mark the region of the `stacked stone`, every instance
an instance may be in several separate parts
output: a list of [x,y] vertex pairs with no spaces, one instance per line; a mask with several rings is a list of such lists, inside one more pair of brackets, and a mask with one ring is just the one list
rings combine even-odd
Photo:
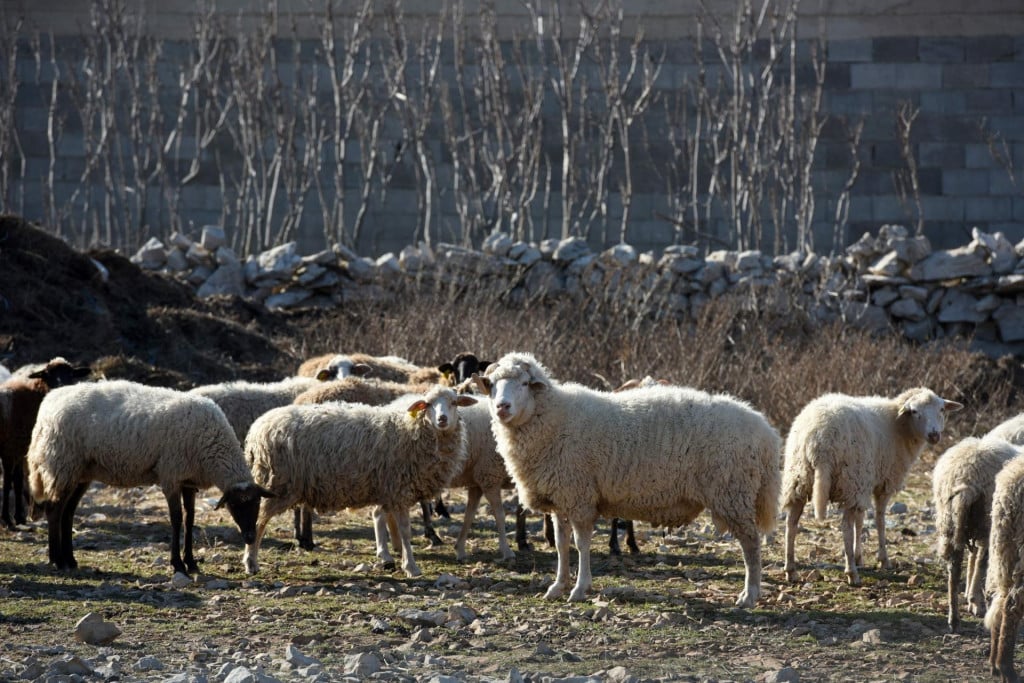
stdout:
[[912,236],[903,226],[885,225],[873,236],[867,233],[838,256],[794,253],[772,257],[755,250],[742,251],[720,250],[704,254],[694,245],[671,245],[659,253],[638,251],[624,243],[597,253],[580,237],[542,240],[539,244],[515,241],[502,232],[490,235],[479,250],[450,244],[406,246],[398,255],[387,253],[375,259],[360,256],[341,245],[302,257],[293,241],[241,261],[225,243],[224,231],[214,225],[205,227],[198,242],[174,233],[166,246],[154,237],[131,259],[144,269],[164,271],[196,287],[198,296],[235,295],[261,302],[270,309],[327,308],[359,301],[387,301],[397,285],[412,279],[470,286],[499,280],[513,303],[551,299],[598,300],[620,304],[623,309],[655,317],[670,316],[682,319],[696,314],[709,302],[729,292],[766,290],[784,284],[807,297],[806,306],[820,323],[838,319],[879,333],[894,330],[915,341],[970,336],[978,347],[994,355],[1024,352],[1024,242],[1014,245],[1000,233],[989,235],[974,229],[969,245],[934,252],[925,236]]

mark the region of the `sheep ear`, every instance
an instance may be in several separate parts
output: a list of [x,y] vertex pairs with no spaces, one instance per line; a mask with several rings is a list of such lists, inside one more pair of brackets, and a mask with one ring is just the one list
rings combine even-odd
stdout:
[[478,402],[477,399],[467,395],[460,395],[455,399],[455,404],[459,407],[466,407],[474,405]]
[[640,380],[634,379],[630,379],[622,384],[613,391],[616,393],[632,389],[638,387],[640,384]]
[[265,488],[261,486],[257,486],[257,491],[260,496],[264,498],[277,498],[276,494]]
[[483,374],[488,377],[499,367],[497,363],[490,363],[486,368]]
[[450,374],[454,374],[455,369],[452,363],[447,362],[438,366],[438,371],[446,376]]
[[898,418],[901,417],[908,412],[909,408],[909,404],[905,403],[900,406],[897,415]]
[[425,401],[421,399],[413,403],[408,409],[409,415],[413,418],[418,418],[421,412],[426,409],[430,405]]
[[91,368],[87,366],[81,366],[73,369],[72,373],[75,378],[81,378],[88,377],[91,373]]
[[490,395],[492,387],[492,382],[487,376],[481,376],[477,373],[473,373],[471,379],[476,385],[479,392],[485,395]]
[[327,369],[320,369],[316,375],[316,379],[322,382],[331,379],[332,373]]
[[948,400],[944,400],[944,409],[949,412],[954,412],[959,410],[963,408],[963,404],[955,401]]
[[368,376],[372,374],[372,368],[368,365],[362,363],[358,363],[353,365],[351,369],[350,374],[361,377]]

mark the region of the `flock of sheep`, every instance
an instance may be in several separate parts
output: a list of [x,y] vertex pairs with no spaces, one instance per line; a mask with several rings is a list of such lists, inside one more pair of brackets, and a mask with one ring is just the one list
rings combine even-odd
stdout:
[[[75,510],[91,481],[122,487],[158,484],[167,500],[172,529],[171,562],[174,572],[197,573],[191,542],[196,492],[216,486],[244,539],[244,570],[257,573],[259,547],[271,518],[294,509],[295,536],[301,548],[313,548],[312,513],[371,506],[377,555],[385,568],[394,569],[393,547],[407,576],[419,576],[411,540],[410,508],[420,507],[428,540],[435,542],[429,511],[447,488],[467,489],[465,518],[455,548],[461,561],[477,506],[485,497],[496,519],[500,557],[515,557],[506,537],[502,490],[515,489],[520,503],[516,525],[517,546],[526,547],[524,508],[551,515],[558,570],[544,597],[583,600],[591,587],[590,549],[596,518],[639,520],[666,527],[686,525],[707,509],[716,527],[739,541],[746,577],[735,604],[752,608],[761,594],[761,540],[775,528],[779,510],[786,511],[785,573],[796,581],[795,540],[806,503],[824,520],[830,502],[840,508],[846,574],[850,585],[860,585],[865,510],[873,506],[880,566],[888,569],[884,512],[926,444],[939,443],[947,414],[963,407],[920,386],[892,398],[828,394],[811,401],[796,417],[785,440],[757,409],[739,399],[646,379],[611,393],[557,380],[532,354],[515,352],[489,364],[465,353],[437,368],[417,366],[399,357],[333,353],[305,361],[294,376],[274,383],[232,382],[179,391],[124,381],[80,382],[89,372],[60,358],[10,374],[0,367],[0,454],[3,468],[2,521],[9,529],[27,520],[25,486],[47,518],[49,561],[59,569],[75,569],[71,527]],[[980,438],[970,437],[948,449],[936,463],[933,478],[940,556],[948,563],[949,628],[958,629],[963,557],[968,555],[964,593],[969,610],[991,629],[991,668],[1004,681],[1018,681],[1012,655],[1024,604],[1024,418],[1023,414]],[[579,550],[576,580],[571,587],[570,542]]]

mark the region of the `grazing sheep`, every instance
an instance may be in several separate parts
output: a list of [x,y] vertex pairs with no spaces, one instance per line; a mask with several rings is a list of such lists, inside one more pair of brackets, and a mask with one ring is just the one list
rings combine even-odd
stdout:
[[515,554],[508,545],[505,532],[505,516],[501,490],[513,488],[512,481],[498,452],[491,428],[489,407],[482,402],[459,411],[468,436],[467,455],[463,468],[453,477],[448,488],[466,487],[467,491],[467,502],[461,530],[455,545],[457,560],[462,561],[466,558],[465,546],[481,497],[485,497],[492,510],[498,534],[499,552],[504,560],[514,559]]
[[458,409],[477,402],[472,397],[456,395],[451,388],[437,386],[424,394],[403,397],[381,407],[352,404],[295,405],[271,410],[253,423],[244,448],[256,481],[277,495],[263,504],[253,539],[247,543],[243,561],[249,574],[258,572],[258,549],[270,518],[295,505],[307,505],[320,511],[373,506],[377,556],[389,567],[394,564],[387,547],[386,519],[391,515],[396,520],[402,546],[402,566],[409,577],[421,574],[412,555],[408,507],[417,502],[435,496],[461,468],[466,455],[466,434]]
[[[299,405],[304,405],[334,402],[357,403],[374,406],[384,405],[401,396],[429,391],[431,384],[410,384],[388,381],[365,380],[355,375],[341,379],[322,381],[296,397],[292,403]],[[306,506],[298,506],[295,515],[295,536],[302,549],[312,550],[315,546],[313,539],[312,524],[313,512]],[[443,543],[431,524],[430,502],[421,501],[421,511],[424,527],[424,535],[430,547],[439,546]]]
[[599,392],[577,384],[557,383],[530,353],[509,353],[477,379],[481,389],[491,397],[492,426],[500,452],[527,508],[554,513],[558,570],[545,598],[562,597],[569,583],[569,525],[579,552],[578,578],[568,600],[583,600],[591,585],[590,542],[597,516],[646,520],[655,525],[686,525],[707,507],[717,528],[730,530],[742,547],[746,572],[745,585],[735,604],[748,608],[756,603],[761,589],[761,534],[774,528],[777,512],[781,437],[762,415],[740,400],[686,388],[665,386],[618,393]]
[[444,376],[438,369],[418,366],[402,358],[395,356],[373,356],[366,354],[356,353],[354,354],[327,354],[309,359],[299,366],[297,375],[314,377],[322,381],[344,378],[350,376],[370,376],[382,380],[405,383],[439,383]]
[[1020,414],[1001,423],[988,432],[986,436],[1000,438],[1019,446],[1024,446],[1024,414]]
[[[72,518],[91,480],[118,487],[131,487],[158,484],[167,500],[172,529],[171,562],[174,571],[187,574],[199,572],[193,553],[194,502],[197,491],[216,485],[224,494],[216,508],[226,505],[247,543],[253,539],[260,498],[269,494],[254,483],[240,445],[226,417],[211,399],[175,390],[120,380],[77,385],[53,390],[42,401],[28,454],[29,479],[33,497],[45,506],[48,523],[49,561],[60,569],[76,569],[72,546]],[[179,550],[184,506],[184,562]]]
[[927,388],[913,388],[895,398],[875,397],[854,397],[841,394],[826,394],[811,401],[794,419],[785,446],[782,505],[787,511],[785,570],[789,581],[797,581],[794,547],[800,517],[807,502],[812,496],[817,519],[824,519],[829,501],[837,502],[843,511],[842,523],[846,572],[850,585],[861,585],[857,569],[862,557],[862,529],[865,510],[874,500],[879,562],[883,568],[890,568],[885,539],[885,510],[890,497],[901,489],[907,473],[927,443],[936,444],[940,440],[947,413],[963,408],[960,403],[943,399]]
[[307,377],[291,377],[277,382],[261,383],[238,381],[199,386],[193,389],[189,393],[210,398],[221,408],[232,427],[240,443],[244,443],[249,427],[259,416],[271,409],[290,404],[300,395],[309,390],[324,385],[316,379]]
[[63,358],[57,357],[22,376],[11,377],[0,385],[0,464],[3,470],[3,487],[0,493],[0,520],[8,529],[14,529],[16,525],[26,523],[28,517],[26,489],[26,456],[40,404],[47,393],[54,388],[74,384],[90,374],[90,367],[73,367]]
[[965,591],[970,612],[979,618],[985,614],[985,602],[983,580],[987,563],[987,547],[990,528],[990,513],[996,476],[1008,460],[1024,452],[1004,439],[987,436],[982,439],[971,437],[966,438],[950,448],[937,460],[933,472],[933,497],[936,510],[937,542],[938,554],[946,561],[948,584],[948,623],[950,631],[956,631],[960,624],[958,600],[958,592],[965,548],[968,552],[968,569]]
[[1013,664],[1013,658],[1017,634],[1024,610],[1024,530],[1024,458],[1015,458],[1007,462],[996,476],[991,509],[991,528],[988,544],[989,559],[986,578],[986,591],[992,599],[983,623],[991,632],[990,659],[991,673],[1003,681],[1016,683],[1020,680]]

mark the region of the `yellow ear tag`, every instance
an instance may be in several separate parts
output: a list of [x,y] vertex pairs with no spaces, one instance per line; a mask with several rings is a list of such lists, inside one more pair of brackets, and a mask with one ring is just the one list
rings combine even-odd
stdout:
[[419,416],[423,409],[421,408],[412,408],[408,410],[409,419],[416,420]]

